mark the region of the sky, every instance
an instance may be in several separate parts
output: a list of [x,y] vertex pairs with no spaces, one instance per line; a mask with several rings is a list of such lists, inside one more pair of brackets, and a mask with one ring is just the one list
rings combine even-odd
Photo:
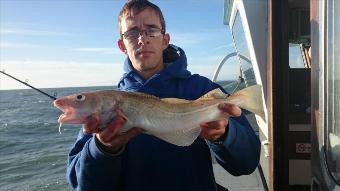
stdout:
[[[117,48],[118,30],[117,18],[121,8],[126,0],[0,0],[0,70],[10,74],[38,88],[96,86],[105,86],[116,85],[123,72],[123,63],[126,56]],[[211,78],[219,62],[229,53],[234,52],[229,26],[223,24],[223,8],[224,0],[150,0],[160,7],[164,14],[167,30],[171,38],[170,43],[183,48],[186,53],[188,61],[188,69],[192,72]],[[21,89],[27,87],[0,73],[0,90],[11,89]]]

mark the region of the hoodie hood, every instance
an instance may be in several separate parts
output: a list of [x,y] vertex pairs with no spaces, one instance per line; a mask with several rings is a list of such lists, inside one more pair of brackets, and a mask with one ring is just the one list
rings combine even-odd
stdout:
[[132,91],[141,91],[142,88],[149,85],[153,85],[164,86],[169,81],[176,79],[183,79],[188,78],[192,75],[187,69],[187,59],[184,51],[180,48],[174,45],[170,44],[163,52],[163,59],[165,63],[165,68],[160,72],[155,74],[147,80],[144,80],[139,74],[135,72],[132,66],[131,62],[128,57],[124,63],[124,73],[118,84],[118,88],[121,90]]

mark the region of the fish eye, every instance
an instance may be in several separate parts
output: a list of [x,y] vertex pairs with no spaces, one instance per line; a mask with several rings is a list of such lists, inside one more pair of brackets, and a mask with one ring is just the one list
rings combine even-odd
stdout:
[[76,101],[84,101],[85,99],[85,95],[79,94],[80,95],[76,95]]

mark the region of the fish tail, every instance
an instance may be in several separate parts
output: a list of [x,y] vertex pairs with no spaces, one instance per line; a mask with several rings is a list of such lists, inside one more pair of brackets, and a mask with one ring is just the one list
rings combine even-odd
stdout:
[[240,104],[236,104],[238,105],[242,108],[247,110],[258,115],[264,120],[265,120],[265,116],[263,100],[262,95],[262,86],[260,85],[255,85],[248,87],[236,92],[229,97],[230,100],[241,100],[241,102]]

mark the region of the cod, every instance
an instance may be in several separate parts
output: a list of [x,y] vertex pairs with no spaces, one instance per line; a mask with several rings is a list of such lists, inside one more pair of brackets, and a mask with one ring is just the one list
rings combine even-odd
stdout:
[[260,85],[254,85],[236,92],[231,95],[223,93],[220,89],[215,89],[195,100],[188,100],[173,98],[165,98],[161,99],[154,96],[142,93],[107,90],[88,92],[62,97],[54,101],[54,106],[60,109],[63,113],[58,120],[59,124],[83,124],[87,122],[88,117],[95,114],[100,116],[100,121],[99,128],[103,129],[113,120],[117,112],[122,112],[127,121],[121,129],[119,133],[123,133],[134,127],[140,127],[144,129],[144,133],[152,135],[172,144],[180,146],[188,146],[192,144],[199,135],[201,130],[200,123],[219,120],[228,116],[217,108],[220,103],[231,103],[256,114],[265,119],[264,114],[262,98],[262,89]]

